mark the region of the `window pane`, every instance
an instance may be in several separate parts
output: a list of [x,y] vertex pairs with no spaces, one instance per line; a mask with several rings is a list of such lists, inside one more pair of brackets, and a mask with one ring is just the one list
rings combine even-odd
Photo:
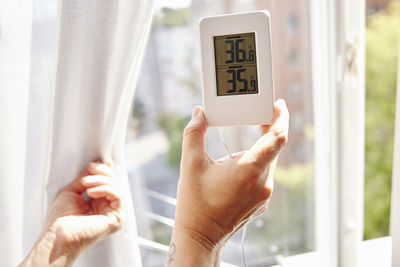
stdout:
[[389,235],[391,188],[394,132],[395,102],[397,69],[398,37],[400,21],[400,1],[389,1],[367,0],[366,4],[367,10],[366,41],[366,107],[365,142],[365,206],[364,229],[364,239],[370,239]]
[[[314,232],[313,117],[313,100],[311,82],[309,0],[274,1],[250,0],[226,0],[222,1],[200,0],[190,1],[158,1],[152,29],[137,90],[127,143],[128,163],[131,170],[130,177],[135,204],[139,233],[142,237],[165,244],[170,236],[172,228],[160,219],[149,218],[147,211],[171,220],[174,216],[174,205],[146,193],[150,190],[168,197],[176,198],[176,188],[179,176],[179,165],[181,152],[182,132],[189,119],[194,105],[201,105],[201,60],[198,27],[198,21],[201,17],[206,16],[259,9],[268,9],[272,15],[272,31],[276,97],[286,99],[291,117],[291,126],[288,143],[280,157],[275,177],[274,193],[267,212],[249,224],[245,242],[246,255],[249,266],[269,266],[277,263],[282,256],[287,256],[314,250]],[[224,136],[232,152],[247,149],[259,138],[258,127],[229,127],[223,128]],[[242,265],[241,247],[241,230],[226,246],[222,253],[222,260],[231,264]],[[219,138],[218,129],[210,128],[207,134],[206,143],[209,154],[216,159],[228,155]],[[180,6],[172,5],[172,2],[179,2]]]
[[140,249],[141,254],[142,258],[142,263],[144,267],[157,267],[164,266],[166,258],[167,253],[164,253],[156,250],[141,246]]

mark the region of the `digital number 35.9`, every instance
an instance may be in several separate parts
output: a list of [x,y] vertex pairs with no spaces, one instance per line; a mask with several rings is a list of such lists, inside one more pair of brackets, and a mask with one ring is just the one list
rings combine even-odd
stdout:
[[[237,82],[241,82],[243,84],[243,88],[239,89],[238,91],[239,93],[244,92],[248,92],[250,91],[248,87],[248,80],[241,77],[241,73],[243,73],[248,69],[242,68],[240,69],[236,69],[238,70],[233,69],[225,70],[232,75],[232,79],[228,80],[227,82],[232,84],[232,89],[228,90],[227,93],[235,93],[237,89]],[[251,90],[252,92],[256,91],[256,82],[253,78],[250,82]]]

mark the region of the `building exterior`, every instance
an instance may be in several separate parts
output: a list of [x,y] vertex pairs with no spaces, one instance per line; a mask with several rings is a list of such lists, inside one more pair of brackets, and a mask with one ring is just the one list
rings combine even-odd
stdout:
[[366,0],[366,11],[367,15],[374,13],[382,9],[386,9],[389,4],[392,1],[390,0]]
[[312,160],[313,156],[313,143],[312,139],[313,123],[313,110],[311,60],[311,52],[310,11],[309,0],[266,1],[264,0],[255,0],[256,9],[267,9],[271,14],[273,49],[274,79],[276,94],[276,98],[284,98],[287,102],[291,117],[289,139],[286,149],[280,158],[280,165],[286,165],[306,162]]
[[[174,217],[174,207],[157,199],[157,193],[170,197],[176,197],[176,186],[179,175],[179,170],[168,165],[168,156],[171,145],[168,134],[160,125],[159,121],[166,115],[172,115],[179,118],[189,118],[193,105],[201,104],[201,61],[198,30],[198,21],[200,17],[261,9],[269,9],[272,18],[273,57],[276,98],[284,98],[287,102],[291,117],[289,141],[279,159],[279,168],[290,169],[293,165],[304,166],[312,164],[313,158],[313,107],[312,90],[309,0],[266,1],[260,0],[192,0],[191,6],[183,10],[167,10],[171,16],[166,23],[153,27],[149,40],[135,99],[137,114],[134,120],[141,127],[136,127],[132,134],[135,138],[128,140],[128,154],[133,156],[129,160],[132,164],[131,180],[136,180],[130,185],[134,195],[139,196],[135,201],[139,234],[145,238],[168,245],[171,227],[165,225],[165,221]],[[313,200],[307,197],[311,195],[313,175],[305,172],[306,182],[299,187],[303,192],[301,198],[295,199],[284,185],[276,183],[274,195],[274,206],[269,213],[250,226],[247,240],[248,256],[264,265],[277,254],[289,255],[313,250]],[[224,133],[232,152],[249,148],[259,136],[256,128],[229,128]],[[208,129],[207,151],[216,159],[227,154],[220,141],[217,129]],[[240,237],[236,236],[228,244],[221,257],[232,263],[241,264]],[[146,252],[145,266],[157,266],[156,259]],[[184,23],[187,12],[191,13]]]

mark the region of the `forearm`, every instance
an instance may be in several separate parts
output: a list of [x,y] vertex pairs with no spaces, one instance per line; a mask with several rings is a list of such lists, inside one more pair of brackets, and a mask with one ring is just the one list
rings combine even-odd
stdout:
[[47,266],[62,267],[71,266],[77,257],[79,253],[78,249],[72,248],[74,249],[68,248],[62,238],[57,232],[56,227],[51,227],[42,233],[38,239],[36,243],[28,255],[24,260],[19,266],[22,267]]
[[220,248],[214,247],[209,246],[204,244],[193,235],[179,228],[174,228],[173,234],[172,234],[170,246],[165,266],[168,267],[196,266],[202,267],[219,266],[219,258]]

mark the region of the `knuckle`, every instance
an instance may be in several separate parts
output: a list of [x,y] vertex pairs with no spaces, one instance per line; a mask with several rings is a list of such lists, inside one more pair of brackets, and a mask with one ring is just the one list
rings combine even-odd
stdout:
[[124,223],[122,218],[121,215],[114,215],[115,217],[115,222],[113,222],[110,226],[111,233],[115,233],[116,232],[122,228]]
[[258,181],[259,177],[263,174],[264,170],[257,161],[252,161],[248,163],[247,162],[244,175],[246,183],[254,184]]
[[250,153],[252,154],[248,154],[240,160],[240,164],[242,167],[243,173],[244,171],[243,175],[247,177],[258,177],[264,173],[265,169],[264,165],[262,161],[259,157],[257,153]]
[[280,147],[286,144],[288,140],[288,137],[287,132],[281,129],[277,130],[275,130],[274,133],[275,138],[276,142]]
[[88,170],[91,170],[92,169],[91,162],[89,162],[86,164],[86,168],[84,169]]
[[252,163],[251,161],[249,168],[248,166],[248,171],[251,176],[256,176],[258,177],[262,175],[265,171],[265,169],[263,165],[258,161],[253,161]]
[[267,200],[271,197],[273,190],[271,187],[264,187],[262,191],[261,192],[261,197],[263,201]]
[[249,174],[253,175],[258,176],[262,175],[265,171],[266,168],[265,167],[261,159],[259,158],[255,158],[251,160],[250,160],[247,167]]
[[189,125],[186,126],[184,130],[183,135],[184,137],[189,136],[191,136],[197,133],[197,127],[194,125],[189,124]]

